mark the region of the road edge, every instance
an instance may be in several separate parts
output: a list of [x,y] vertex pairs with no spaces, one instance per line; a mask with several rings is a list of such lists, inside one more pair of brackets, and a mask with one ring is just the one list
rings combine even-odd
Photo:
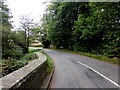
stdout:
[[43,86],[42,84],[41,88],[48,89],[50,85],[53,75],[55,70],[55,65],[53,61],[53,66],[52,71],[49,75],[48,74],[43,82]]
[[[84,55],[78,53],[80,52],[75,52],[71,50],[69,51],[71,52],[67,51],[64,51],[60,49],[57,49],[49,48],[47,49],[53,50],[65,52],[71,53],[80,55],[86,57],[90,58],[104,62],[105,62],[118,66],[120,66],[120,64],[118,63],[114,63],[110,61],[102,59],[98,59],[93,57],[91,57]],[[66,48],[65,50],[67,50]]]

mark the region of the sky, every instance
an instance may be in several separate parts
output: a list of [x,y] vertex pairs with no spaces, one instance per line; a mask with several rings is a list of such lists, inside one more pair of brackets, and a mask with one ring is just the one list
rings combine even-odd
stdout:
[[[13,23],[12,24],[14,28],[15,29],[19,27],[19,25],[20,19],[19,19],[21,15],[29,15],[29,13],[31,17],[34,18],[35,23],[36,22],[40,22],[40,20],[42,17],[45,11],[46,7],[46,5],[50,3],[49,2],[52,0],[7,0],[7,4],[8,6],[11,11],[13,18],[12,19]],[[42,2],[46,2],[48,3],[47,4],[42,4],[44,3]],[[69,1],[71,0],[67,0]],[[74,0],[76,1],[78,0]]]
[[8,7],[11,11],[13,18],[12,19],[13,23],[12,24],[14,28],[12,29],[16,29],[20,27],[19,26],[20,19],[19,19],[21,15],[29,15],[30,13],[30,17],[34,18],[35,23],[36,22],[39,22],[45,12],[46,6],[47,8],[46,4],[44,4],[42,3],[46,1],[44,0],[7,0],[7,3]]

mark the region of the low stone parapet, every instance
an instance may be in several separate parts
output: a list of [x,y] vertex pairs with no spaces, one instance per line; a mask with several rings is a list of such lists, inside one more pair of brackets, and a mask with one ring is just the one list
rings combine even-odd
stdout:
[[38,88],[40,88],[42,84],[42,81],[43,83],[45,77],[47,73],[47,59],[45,55],[39,52],[36,52],[36,53],[39,57],[39,58],[32,61],[28,63],[29,64],[25,66],[5,76],[0,79],[0,87],[2,90],[11,89],[9,90],[15,89],[30,88],[35,88],[33,89]]

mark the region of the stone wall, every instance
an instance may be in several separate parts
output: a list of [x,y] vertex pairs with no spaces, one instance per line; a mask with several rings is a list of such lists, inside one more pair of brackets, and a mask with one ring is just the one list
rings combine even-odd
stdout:
[[0,87],[2,90],[7,89],[11,89],[9,90],[16,89],[21,89],[25,88],[34,89],[32,88],[36,89],[41,87],[42,83],[43,82],[45,77],[47,73],[47,59],[45,55],[39,52],[36,52],[36,53],[39,57],[39,58],[32,61],[28,63],[29,64],[25,66],[7,75],[0,79],[0,81],[2,85]]

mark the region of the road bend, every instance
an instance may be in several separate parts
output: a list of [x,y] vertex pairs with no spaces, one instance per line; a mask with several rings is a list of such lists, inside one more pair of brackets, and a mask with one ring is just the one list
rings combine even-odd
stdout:
[[120,86],[118,84],[118,66],[110,63],[101,61],[91,58],[76,54],[60,51],[45,49],[44,49],[47,54],[53,59],[55,66],[55,71],[53,77],[51,81],[50,88],[119,88]]

